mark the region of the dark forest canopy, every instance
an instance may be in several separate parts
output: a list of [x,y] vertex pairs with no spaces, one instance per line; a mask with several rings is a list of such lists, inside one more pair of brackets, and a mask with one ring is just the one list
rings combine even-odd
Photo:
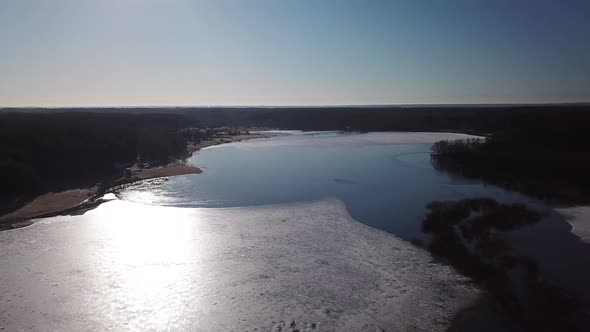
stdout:
[[187,126],[198,126],[199,124],[180,115],[168,114],[124,114],[82,113],[74,112],[49,114],[39,113],[0,113],[0,193],[0,210],[9,208],[21,197],[28,197],[45,192],[65,190],[74,187],[92,187],[98,182],[121,176],[123,167],[138,161],[165,163],[169,158],[185,154],[188,137],[180,129]]
[[588,128],[584,129],[574,128],[562,131],[550,130],[544,131],[532,130],[514,131],[497,134],[485,140],[440,141],[432,146],[432,163],[436,169],[465,178],[482,179],[486,182],[524,193],[553,204],[577,205],[590,203],[590,177],[588,173],[590,166],[590,141]]
[[239,127],[256,127],[309,130],[346,130],[369,131],[452,131],[484,134],[521,128],[548,127],[554,126],[564,128],[574,125],[580,125],[590,120],[590,104],[541,105],[457,106],[450,105],[436,106],[378,106],[318,107],[170,107],[106,108],[25,108],[17,109],[5,108],[0,111],[10,112],[65,113],[63,112],[153,114],[176,114],[199,122],[208,127],[230,126]]

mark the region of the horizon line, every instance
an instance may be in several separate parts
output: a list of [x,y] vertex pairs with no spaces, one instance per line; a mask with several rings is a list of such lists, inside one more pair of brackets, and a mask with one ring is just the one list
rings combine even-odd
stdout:
[[558,102],[536,103],[527,103],[523,102],[519,103],[427,103],[421,104],[417,103],[397,104],[333,104],[301,105],[213,105],[87,105],[53,106],[0,106],[0,110],[11,109],[75,109],[79,108],[88,109],[115,109],[154,108],[179,109],[188,108],[286,108],[340,108],[344,107],[355,108],[361,108],[365,107],[372,108],[403,107],[486,107],[525,106],[579,106],[590,105],[590,101],[582,101],[578,102]]

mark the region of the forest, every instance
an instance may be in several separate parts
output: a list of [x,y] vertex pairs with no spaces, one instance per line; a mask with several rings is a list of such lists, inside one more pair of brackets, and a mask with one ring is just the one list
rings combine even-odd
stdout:
[[590,203],[590,177],[588,173],[590,166],[590,144],[588,123],[573,123],[566,127],[550,126],[544,127],[540,125],[535,128],[520,128],[496,133],[485,139],[476,139],[438,142],[432,146],[431,155],[432,163],[436,169],[458,176],[474,179],[478,179],[532,196],[551,204],[576,205]]
[[514,130],[532,130],[540,128],[554,128],[559,131],[570,126],[587,126],[590,121],[590,104],[559,104],[555,105],[457,106],[409,106],[303,107],[177,107],[123,108],[99,108],[5,109],[0,111],[9,112],[66,113],[98,113],[159,114],[178,115],[202,124],[202,126],[212,128],[225,126],[232,127],[314,130],[386,131],[449,131],[483,135]]
[[190,137],[180,129],[189,126],[199,126],[194,121],[179,115],[154,114],[84,113],[73,112],[49,114],[45,113],[11,112],[0,113],[0,193],[1,211],[11,210],[31,197],[42,193],[59,191],[79,187],[91,187],[98,183],[122,176],[124,168],[136,162],[165,163],[171,158],[185,157],[187,141]]

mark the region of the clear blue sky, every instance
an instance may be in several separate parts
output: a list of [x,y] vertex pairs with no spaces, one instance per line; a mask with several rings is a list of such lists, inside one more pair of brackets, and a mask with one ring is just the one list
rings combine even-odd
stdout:
[[375,104],[570,102],[590,101],[590,0],[411,0],[407,1],[253,0],[202,0],[0,0],[0,106],[161,105],[300,105]]

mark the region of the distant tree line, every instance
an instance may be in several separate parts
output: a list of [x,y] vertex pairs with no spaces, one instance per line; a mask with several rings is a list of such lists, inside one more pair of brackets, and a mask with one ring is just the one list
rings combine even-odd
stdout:
[[479,134],[489,134],[518,129],[525,131],[537,127],[566,127],[570,124],[590,123],[590,104],[567,104],[563,105],[518,106],[416,106],[410,107],[394,106],[372,107],[294,107],[282,108],[260,107],[196,107],[168,108],[101,108],[57,109],[30,109],[47,113],[58,112],[87,112],[145,114],[177,114],[194,120],[209,128],[223,127],[268,128],[310,130],[390,131],[449,131]]

